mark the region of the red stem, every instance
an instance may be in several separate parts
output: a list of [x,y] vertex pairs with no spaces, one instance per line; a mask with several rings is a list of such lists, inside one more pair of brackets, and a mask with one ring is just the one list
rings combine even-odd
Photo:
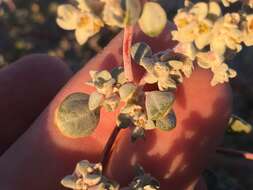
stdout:
[[133,37],[133,26],[127,26],[124,28],[124,32],[123,49],[123,57],[124,69],[125,75],[128,80],[128,81],[132,82],[134,79],[132,66],[131,59],[131,48]]
[[115,127],[105,146],[102,158],[102,161],[101,162],[104,168],[103,170],[105,171],[105,169],[107,166],[110,156],[112,152],[112,147],[115,142],[116,138],[119,133],[121,129],[122,128],[120,128],[116,126]]
[[221,148],[217,148],[216,152],[219,153],[231,156],[239,157],[249,160],[253,161],[253,153],[250,153],[242,151],[235,150],[231,149]]

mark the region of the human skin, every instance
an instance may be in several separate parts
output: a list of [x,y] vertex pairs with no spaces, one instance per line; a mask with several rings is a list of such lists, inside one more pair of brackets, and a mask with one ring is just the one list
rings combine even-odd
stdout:
[[[210,73],[199,69],[196,70],[191,78],[186,80],[177,93],[177,100],[174,107],[178,118],[178,125],[176,129],[170,132],[148,132],[146,142],[139,141],[136,145],[129,143],[129,131],[125,130],[120,133],[114,148],[117,151],[120,146],[123,150],[113,152],[106,173],[124,183],[128,181],[132,168],[121,166],[125,164],[128,165],[131,158],[131,149],[135,152],[141,150],[136,159],[140,161],[148,172],[152,170],[152,174],[159,179],[172,160],[179,160],[180,166],[191,163],[192,174],[189,170],[179,172],[177,163],[171,166],[170,170],[174,170],[172,177],[173,180],[162,180],[162,185],[167,184],[177,185],[188,188],[193,187],[201,173],[208,163],[209,154],[213,154],[218,141],[222,137],[227,120],[231,109],[230,104],[231,99],[228,85],[221,85],[211,88],[209,83],[210,81]],[[81,160],[86,159],[92,162],[97,162],[101,160],[104,147],[115,126],[116,113],[107,113],[102,108],[100,122],[97,128],[91,136],[78,139],[73,139],[65,137],[59,132],[55,123],[55,113],[60,103],[70,94],[76,92],[91,93],[94,89],[84,84],[89,78],[88,71],[93,70],[110,69],[115,66],[122,64],[122,59],[121,55],[122,33],[111,41],[107,48],[93,59],[70,80],[67,84],[59,93],[30,128],[15,143],[5,154],[0,157],[0,189],[17,190],[35,189],[38,190],[46,190],[64,189],[59,182],[66,175],[72,173],[76,163]],[[135,41],[144,40],[156,51],[163,50],[172,44],[169,35],[164,34],[158,38],[151,39],[139,34],[135,36]],[[143,157],[151,145],[153,153],[167,156],[157,160],[155,169],[154,166],[154,155],[146,156],[143,163]],[[186,160],[179,159],[174,155],[180,152],[188,156]],[[130,160],[125,163],[120,162],[125,155]],[[202,144],[203,136],[211,136]],[[189,134],[185,135],[187,130],[182,129],[190,128]],[[156,143],[154,136],[159,140],[159,144]],[[181,174],[188,179],[182,180]],[[135,73],[140,74],[140,70],[135,70]],[[137,145],[143,144],[142,148],[137,147]],[[194,146],[199,143],[204,146]],[[173,145],[176,149],[168,148]],[[162,186],[162,190],[168,188]],[[193,136],[190,132],[194,131]],[[161,175],[158,171],[162,171]],[[125,179],[122,178],[126,175]]]
[[0,98],[1,96],[0,107],[1,122],[0,129],[0,155],[27,129],[53,98],[56,94],[65,84],[69,80],[72,75],[71,70],[59,59],[41,54],[34,54],[22,58],[6,67],[0,70]]

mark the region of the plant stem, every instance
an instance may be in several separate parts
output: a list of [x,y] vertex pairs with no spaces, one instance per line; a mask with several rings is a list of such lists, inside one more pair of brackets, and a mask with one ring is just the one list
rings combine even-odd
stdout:
[[123,58],[124,68],[125,76],[128,80],[128,81],[132,82],[134,79],[132,66],[131,59],[131,52],[130,54],[132,42],[133,36],[133,31],[134,27],[132,26],[126,26],[124,29],[123,49]]
[[[105,169],[107,165],[111,154],[112,152],[112,147],[115,141],[115,140],[121,129],[122,128],[120,128],[116,126],[115,126],[113,131],[106,144],[104,150],[101,163],[102,163],[102,164]],[[104,169],[103,169],[104,171],[106,170]]]
[[216,152],[222,154],[230,156],[233,156],[242,158],[253,161],[253,153],[250,153],[242,151],[235,150],[231,149],[221,148],[217,148]]

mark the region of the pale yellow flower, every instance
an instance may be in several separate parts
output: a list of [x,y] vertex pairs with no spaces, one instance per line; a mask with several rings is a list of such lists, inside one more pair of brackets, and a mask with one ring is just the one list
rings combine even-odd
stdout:
[[[177,27],[177,31],[172,31],[173,39],[178,41],[182,43],[189,43],[194,42],[196,46],[198,49],[202,49],[206,46],[210,44],[211,37],[212,33],[213,23],[213,19],[217,19],[221,15],[221,11],[220,7],[217,2],[212,2],[208,3],[200,2],[191,7],[190,10],[186,9],[181,9],[178,13],[174,19],[174,21]],[[208,17],[209,15],[213,17],[212,21]]]
[[104,2],[104,8],[102,14],[103,20],[107,25],[112,26],[120,27],[124,27],[124,11],[121,7],[120,2],[119,0],[102,0],[100,1]]
[[212,81],[211,80],[211,85],[214,86],[220,83],[221,84],[225,82],[229,82],[229,78],[233,78],[237,75],[235,70],[229,68],[227,64],[223,63],[215,65],[212,67],[212,71],[214,75]]
[[213,77],[211,83],[212,86],[214,86],[220,83],[228,82],[229,80],[229,78],[234,78],[236,75],[236,71],[233,71],[235,70],[229,68],[224,62],[224,57],[221,56],[213,52],[209,52],[203,53],[204,52],[199,52],[197,55],[197,62],[200,67],[206,69],[211,69],[211,70],[213,73]]
[[84,44],[88,39],[89,38],[99,32],[101,28],[104,25],[101,19],[92,12],[88,6],[83,6],[86,4],[79,4],[78,8],[70,4],[63,4],[58,7],[57,14],[58,15],[57,20],[56,19],[58,25],[62,28],[66,30],[75,30],[75,35],[77,40],[80,45]]
[[244,25],[243,36],[243,40],[246,46],[252,46],[253,44],[253,14],[248,15],[246,16],[246,20],[243,25]]
[[212,38],[210,44],[210,49],[217,54],[222,55],[226,52],[226,48],[228,48],[237,52],[239,52],[242,48],[241,44],[243,37],[239,27],[240,21],[240,15],[237,13],[227,13],[224,17],[220,18],[215,24],[212,33]]

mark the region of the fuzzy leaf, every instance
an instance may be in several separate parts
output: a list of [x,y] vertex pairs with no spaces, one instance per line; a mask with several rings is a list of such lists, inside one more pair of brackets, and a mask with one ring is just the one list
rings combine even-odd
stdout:
[[233,115],[232,115],[229,121],[228,130],[229,132],[238,133],[244,133],[248,134],[253,131],[252,125],[248,123],[241,118],[237,116]]
[[148,57],[152,56],[152,50],[150,46],[143,42],[137,42],[139,43],[135,43],[131,48],[131,55],[134,61],[135,60],[138,64],[143,57]]
[[175,98],[173,94],[174,93],[168,92],[153,91],[151,92],[146,92],[146,100],[145,104],[147,112],[148,118],[148,119],[152,120],[156,120],[164,117],[170,111]]
[[127,83],[120,87],[119,92],[120,98],[124,101],[129,101],[127,100],[131,99],[135,92],[137,88],[133,83]]
[[65,177],[61,180],[61,184],[65,187],[73,189],[76,189],[76,186],[77,188],[76,181],[79,179],[75,176],[73,175],[69,175]]
[[92,133],[96,128],[98,124],[100,115],[99,110],[93,111],[90,110],[88,104],[89,99],[89,95],[82,93],[74,93],[72,94],[71,94],[63,101],[59,107],[56,112],[56,122],[57,126],[63,135],[67,136],[68,137],[75,138],[84,137],[92,134]]
[[114,95],[104,100],[103,105],[103,107],[107,110],[105,111],[111,112],[115,111],[117,107],[118,107],[120,102],[120,97],[119,99],[118,95]]
[[112,77],[115,79],[117,84],[121,84],[122,85],[127,82],[127,80],[125,76],[124,69],[123,67],[117,67],[113,69],[111,73]]
[[104,99],[104,95],[97,92],[93,92],[90,96],[89,99],[89,103],[88,101],[89,108],[91,111],[95,110],[100,107],[100,106],[102,103]]
[[158,119],[156,122],[156,127],[164,131],[168,131],[176,127],[176,117],[174,112],[172,110],[170,113],[163,118]]
[[140,16],[141,12],[141,5],[140,0],[121,0],[121,5],[125,12],[124,24],[127,25],[134,25],[138,20]]
[[146,3],[145,3],[141,17],[139,20],[139,24],[142,31],[147,35],[151,37],[155,37],[159,35],[163,30],[165,27],[167,23],[167,16],[165,11],[158,3],[152,2],[148,2]]

